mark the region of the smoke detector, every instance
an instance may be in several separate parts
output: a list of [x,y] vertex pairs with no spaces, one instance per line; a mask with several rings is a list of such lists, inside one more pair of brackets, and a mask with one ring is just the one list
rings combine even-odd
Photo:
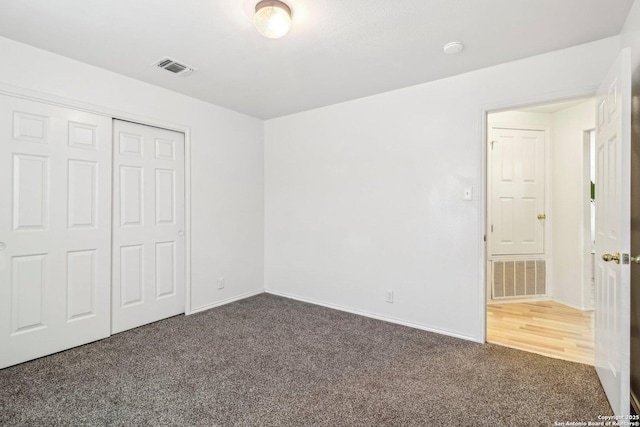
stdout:
[[185,76],[197,70],[195,68],[180,62],[168,57],[165,57],[160,60],[153,63],[152,65],[154,65],[165,70],[177,75]]
[[443,48],[444,53],[449,54],[456,54],[461,52],[464,48],[464,44],[458,41],[454,41],[454,42],[447,43]]

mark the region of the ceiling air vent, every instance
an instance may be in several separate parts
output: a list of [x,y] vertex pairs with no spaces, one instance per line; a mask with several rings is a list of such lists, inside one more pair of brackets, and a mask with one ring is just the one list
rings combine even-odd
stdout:
[[184,76],[198,70],[188,65],[179,62],[168,57],[165,57],[158,61],[153,64],[158,67],[164,69],[177,75]]

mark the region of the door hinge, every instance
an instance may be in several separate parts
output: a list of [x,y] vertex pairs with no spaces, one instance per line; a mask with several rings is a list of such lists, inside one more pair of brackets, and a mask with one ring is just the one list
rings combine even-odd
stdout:
[[484,236],[484,242],[488,241],[487,240],[486,233]]
[[491,228],[491,232],[495,231],[494,230],[494,227],[492,223]]
[[490,144],[491,145],[491,149],[493,149],[494,143],[498,142],[496,141],[491,141]]

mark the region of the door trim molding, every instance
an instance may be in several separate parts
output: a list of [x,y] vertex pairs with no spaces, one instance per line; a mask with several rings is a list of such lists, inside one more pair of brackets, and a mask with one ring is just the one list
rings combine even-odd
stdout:
[[192,314],[191,299],[191,127],[185,124],[180,124],[121,110],[114,109],[48,93],[7,84],[0,82],[0,94],[34,101],[61,107],[69,108],[108,117],[112,119],[118,119],[175,131],[183,133],[185,137],[185,265],[185,315]]
[[479,174],[477,178],[479,184],[478,205],[478,249],[478,267],[478,283],[479,325],[478,342],[486,343],[487,299],[488,274],[487,263],[487,245],[484,239],[487,232],[487,190],[488,186],[487,179],[487,160],[488,126],[487,119],[488,114],[503,111],[522,108],[539,104],[558,102],[584,97],[591,97],[595,95],[598,86],[578,87],[563,91],[550,92],[534,96],[509,99],[493,103],[483,104],[478,105],[479,129],[477,152]]

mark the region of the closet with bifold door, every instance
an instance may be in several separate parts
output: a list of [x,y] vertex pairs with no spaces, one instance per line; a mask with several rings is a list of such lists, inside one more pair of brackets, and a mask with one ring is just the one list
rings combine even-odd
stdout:
[[185,142],[183,133],[113,119],[107,116],[6,95],[0,95],[0,369],[104,338],[112,334],[185,312]]

